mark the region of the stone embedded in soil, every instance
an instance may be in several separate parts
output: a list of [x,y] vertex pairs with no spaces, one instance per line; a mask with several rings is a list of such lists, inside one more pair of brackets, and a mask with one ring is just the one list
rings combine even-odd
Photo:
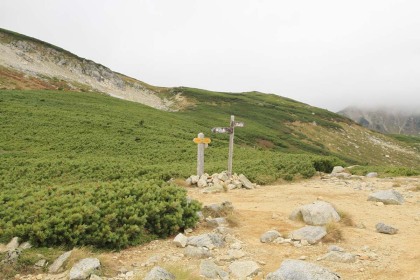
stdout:
[[404,199],[402,195],[398,192],[394,190],[382,190],[384,191],[380,191],[370,194],[368,198],[368,201],[382,202],[385,204],[389,204],[400,205],[404,203]]
[[202,260],[200,264],[200,275],[204,276],[205,278],[212,279],[229,279],[228,274],[228,273],[218,266],[211,260]]
[[289,238],[293,240],[307,240],[309,244],[314,244],[320,241],[327,233],[325,228],[320,226],[306,226],[302,228],[291,232]]
[[100,269],[100,261],[96,258],[85,258],[76,263],[71,269],[69,275],[69,279],[72,280],[82,280],[87,279],[90,275],[95,273],[96,272]]
[[296,220],[300,217],[299,212],[305,223],[309,225],[324,225],[330,222],[337,222],[341,219],[339,215],[335,209],[330,203],[322,201],[316,201],[310,204],[304,205],[293,211],[289,218]]
[[175,280],[175,276],[173,274],[158,266],[156,266],[146,275],[145,280]]
[[330,251],[330,252],[323,256],[322,259],[329,261],[335,262],[346,263],[352,263],[356,262],[356,256],[353,254],[344,252],[336,251]]
[[180,233],[174,238],[173,243],[178,247],[184,248],[187,244],[188,240],[188,236],[187,238],[184,234]]
[[338,280],[342,278],[333,272],[330,271],[325,268],[306,261],[288,259],[288,260],[283,261],[280,267],[277,271],[267,274],[266,280]]
[[256,262],[252,261],[235,261],[229,265],[229,269],[233,275],[235,277],[239,279],[245,279],[248,277],[254,276],[255,275],[260,271],[260,267],[259,266]]
[[397,233],[398,231],[398,229],[391,226],[387,225],[383,223],[377,223],[375,227],[377,232],[381,233],[388,234],[392,235]]
[[281,237],[281,235],[278,231],[274,230],[270,230],[261,235],[260,240],[263,243],[270,243],[277,239],[277,238]]

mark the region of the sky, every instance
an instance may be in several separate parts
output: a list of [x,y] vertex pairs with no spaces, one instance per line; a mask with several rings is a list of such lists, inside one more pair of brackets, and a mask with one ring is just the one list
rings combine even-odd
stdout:
[[120,0],[0,0],[0,27],[24,34],[51,43],[83,57],[104,65],[116,71],[157,86],[184,86],[229,92],[257,91],[277,94],[332,111],[337,111],[352,105],[368,107],[381,106],[399,106],[416,109],[420,108],[420,0],[294,0],[210,0]]

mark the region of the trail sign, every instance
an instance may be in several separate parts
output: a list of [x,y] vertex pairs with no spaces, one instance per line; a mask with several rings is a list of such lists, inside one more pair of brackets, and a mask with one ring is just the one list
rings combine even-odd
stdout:
[[211,129],[212,133],[228,133],[228,134],[232,133],[232,128],[230,127],[216,127]]
[[193,141],[194,143],[199,144],[207,144],[211,143],[211,139],[209,138],[194,138]]
[[234,115],[231,115],[230,127],[216,127],[211,130],[214,133],[226,133],[230,134],[229,145],[228,167],[228,173],[229,179],[232,175],[233,155],[233,149],[234,129],[236,127],[243,127],[246,125],[242,122],[236,122],[234,119]]

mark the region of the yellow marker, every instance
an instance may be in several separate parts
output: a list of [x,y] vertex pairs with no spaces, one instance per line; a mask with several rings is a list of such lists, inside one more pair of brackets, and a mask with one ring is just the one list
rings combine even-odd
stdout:
[[211,139],[209,138],[194,138],[193,141],[194,143],[199,144],[207,144],[211,143]]

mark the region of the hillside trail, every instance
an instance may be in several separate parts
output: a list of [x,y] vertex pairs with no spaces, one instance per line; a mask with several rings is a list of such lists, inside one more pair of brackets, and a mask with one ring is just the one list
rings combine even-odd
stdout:
[[[284,259],[303,259],[325,267],[337,273],[344,279],[420,279],[420,192],[414,190],[420,188],[420,177],[412,178],[373,178],[353,179],[319,178],[275,185],[262,186],[251,190],[237,189],[222,193],[202,194],[199,188],[187,188],[189,196],[200,201],[205,205],[230,201],[235,209],[234,215],[239,225],[231,228],[233,236],[243,242],[243,248],[247,253],[246,259],[257,261],[261,264],[262,273],[254,279],[261,279],[270,272],[277,270]],[[356,226],[340,226],[344,239],[336,243],[321,243],[310,246],[296,247],[289,244],[272,244],[261,243],[259,239],[262,233],[275,228],[284,236],[293,230],[303,227],[304,223],[289,220],[290,213],[299,206],[313,202],[320,199],[332,203],[337,210],[350,214]],[[138,275],[143,275],[150,270],[149,263],[182,267],[190,269],[198,276],[200,260],[182,258],[182,250],[171,244],[172,238],[156,241],[146,245],[134,247],[114,254],[108,255],[116,266],[123,264],[137,267]],[[403,205],[383,205],[367,200],[369,194],[374,191],[392,188],[403,194],[405,201]],[[317,259],[328,252],[328,246],[333,244],[340,246],[348,252],[358,254],[356,263],[340,263]],[[396,235],[387,235],[376,232],[375,225],[380,222],[391,225],[399,229]],[[197,235],[212,230],[201,225],[189,235]]]

